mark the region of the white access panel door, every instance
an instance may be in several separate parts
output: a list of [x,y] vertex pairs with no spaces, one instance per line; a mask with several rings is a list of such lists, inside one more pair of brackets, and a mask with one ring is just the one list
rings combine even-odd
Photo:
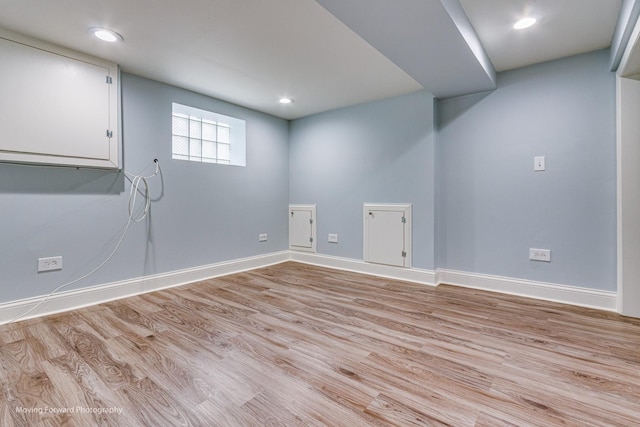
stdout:
[[0,71],[0,160],[21,163],[35,163],[106,168],[119,168],[118,109],[118,80],[117,65],[43,42],[11,33],[0,32],[0,56],[4,59]]
[[315,226],[316,227],[315,221],[316,209],[315,205],[289,205],[289,237],[290,249],[302,251],[316,252]]
[[365,204],[364,215],[364,260],[368,262],[401,267],[410,267],[410,224],[410,205],[377,205]]

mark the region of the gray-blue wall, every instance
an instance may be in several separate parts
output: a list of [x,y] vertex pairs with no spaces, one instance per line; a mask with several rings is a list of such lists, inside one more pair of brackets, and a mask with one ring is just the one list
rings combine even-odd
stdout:
[[[124,157],[125,170],[134,173],[153,173],[153,158],[160,159],[162,178],[149,180],[154,200],[149,221],[132,225],[120,249],[107,266],[90,278],[74,285],[71,289],[204,265],[287,249],[288,157],[288,121],[125,73],[122,77]],[[0,164],[0,302],[47,294],[54,287],[87,273],[108,256],[126,223],[129,185],[121,173]],[[247,167],[201,164],[171,159],[171,102],[181,103],[244,119],[247,123]],[[63,270],[37,274],[36,258],[63,255]],[[269,233],[269,242],[258,243],[258,233]]]
[[[133,224],[120,250],[102,271],[71,288],[79,288],[287,249],[287,203],[318,204],[318,253],[362,260],[362,203],[367,202],[413,203],[413,266],[426,269],[443,268],[614,291],[616,282],[615,233],[615,78],[608,70],[608,51],[599,51],[499,74],[497,91],[436,102],[426,91],[324,113],[290,122],[133,75],[122,75],[125,170],[152,173],[154,157],[160,159],[163,175],[150,182],[154,201],[149,222]],[[0,164],[0,302],[42,295],[94,268],[109,254],[127,221],[128,183],[120,173]],[[231,167],[170,160],[171,101],[247,119],[247,168]],[[36,274],[36,258],[63,255],[63,271]],[[552,249],[551,264],[528,261],[529,247]],[[546,155],[547,172],[533,172],[533,156]],[[328,244],[327,233],[339,233],[340,244]],[[269,233],[269,242],[258,243],[257,234]],[[434,131],[434,115],[438,117],[438,131]]]
[[[413,267],[434,269],[435,228],[434,219],[435,187],[434,104],[432,95],[425,91],[412,94],[336,110],[293,121],[290,126],[290,202],[294,204],[317,204],[317,251],[322,254],[358,259],[363,259],[363,203],[413,203]],[[338,233],[339,244],[327,243],[327,233]]]
[[[439,174],[438,199],[438,266],[443,268],[615,291],[616,281],[616,211],[615,75],[609,72],[609,51],[603,50],[499,74],[497,91],[438,102],[438,158]],[[546,248],[552,251],[552,263],[533,262],[528,259],[528,248]],[[546,156],[546,172],[533,172],[533,156]]]

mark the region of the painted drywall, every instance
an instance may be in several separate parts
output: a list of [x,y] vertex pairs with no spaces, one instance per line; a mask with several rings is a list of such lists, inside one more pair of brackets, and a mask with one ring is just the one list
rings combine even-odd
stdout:
[[[317,204],[317,253],[361,260],[363,256],[363,203],[411,203],[413,208],[413,267],[429,269],[434,268],[434,206],[435,194],[433,104],[433,96],[425,91],[332,111],[292,121],[290,127],[290,204]],[[338,234],[339,243],[328,243],[328,233]]]
[[[132,224],[119,250],[108,264],[93,276],[68,288],[73,289],[279,251],[287,249],[288,159],[288,121],[129,74],[122,74],[122,93],[124,165],[128,173],[153,173],[154,157],[160,160],[162,176],[148,180],[153,200],[149,219]],[[81,276],[98,265],[108,256],[127,223],[130,182],[121,173],[111,172],[0,164],[0,302],[44,295],[57,286]],[[247,120],[247,167],[202,164],[171,159],[171,102],[177,102]],[[63,256],[63,270],[44,273],[36,273],[37,257]],[[258,233],[268,233],[270,239],[262,244],[258,242]]]
[[640,146],[639,142],[640,136],[640,80],[617,77],[617,179],[618,200],[617,210],[618,244],[617,248],[618,264],[618,311],[629,316],[640,317],[640,265],[638,261],[640,257],[640,223],[639,219],[640,207]]
[[[498,74],[498,89],[494,92],[438,101],[434,112],[434,98],[426,91],[328,112],[290,122],[126,73],[122,78],[124,161],[126,171],[151,174],[154,158],[159,158],[163,177],[149,181],[153,200],[150,219],[132,225],[119,251],[101,272],[75,285],[73,289],[279,251],[288,248],[286,208],[289,203],[318,204],[318,253],[362,260],[362,203],[413,203],[413,267],[428,269],[440,268],[615,291],[615,79],[608,71],[608,52],[601,51]],[[0,303],[40,295],[91,270],[110,254],[126,223],[129,183],[121,173],[0,164]],[[170,160],[170,117],[172,101],[247,119],[247,168],[190,163]],[[36,258],[63,255],[63,271],[36,274]],[[528,261],[529,247],[552,249],[551,264]],[[546,155],[547,171],[533,173],[533,156]],[[327,233],[339,234],[339,244],[327,243]],[[269,233],[267,243],[258,243],[258,233]],[[438,116],[439,132],[434,133],[434,115]]]
[[[438,101],[438,268],[503,276],[604,290],[616,290],[616,211],[615,75],[609,71],[609,51],[604,50],[497,74],[498,89],[492,92]],[[552,263],[529,261],[529,248],[551,249]],[[547,171],[533,172],[534,156],[545,156]]]

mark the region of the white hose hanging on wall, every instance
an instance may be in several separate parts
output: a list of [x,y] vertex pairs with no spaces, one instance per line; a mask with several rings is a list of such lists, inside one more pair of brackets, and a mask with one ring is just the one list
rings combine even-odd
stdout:
[[[127,228],[131,221],[140,222],[147,217],[150,207],[151,201],[148,184],[147,180],[156,176],[160,172],[158,159],[154,159],[156,167],[154,173],[148,176],[128,174],[125,170],[124,173],[132,178],[129,199],[129,220]],[[145,206],[141,216],[136,218],[134,215],[135,213],[135,205],[139,188],[141,182],[144,184]]]
[[[154,173],[148,176],[131,174],[123,170],[124,174],[131,179],[131,186],[129,195],[128,210],[128,218],[126,226],[113,250],[105,260],[91,271],[78,278],[59,286],[45,296],[42,300],[20,315],[6,322],[0,323],[2,325],[15,322],[25,317],[46,302],[52,296],[64,288],[79,282],[89,277],[94,274],[107,264],[111,260],[118,250],[125,237],[132,222],[140,222],[146,218],[150,210],[151,202],[151,198],[148,184],[148,180],[157,176],[160,172],[159,160],[154,159],[155,167]],[[136,203],[138,196],[142,192],[145,199],[144,208],[140,214],[136,218]],[[141,184],[144,188],[141,190]]]

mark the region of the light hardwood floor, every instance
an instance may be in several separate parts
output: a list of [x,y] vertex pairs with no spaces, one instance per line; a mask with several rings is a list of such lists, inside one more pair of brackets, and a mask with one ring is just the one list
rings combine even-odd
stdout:
[[[449,286],[435,288],[289,262],[266,268],[148,294],[62,314],[0,327],[0,426],[89,426],[93,425],[134,426],[356,426],[377,425],[526,426],[640,426],[640,321],[605,312]],[[74,413],[55,413],[66,408]],[[123,412],[108,413],[111,407]]]

